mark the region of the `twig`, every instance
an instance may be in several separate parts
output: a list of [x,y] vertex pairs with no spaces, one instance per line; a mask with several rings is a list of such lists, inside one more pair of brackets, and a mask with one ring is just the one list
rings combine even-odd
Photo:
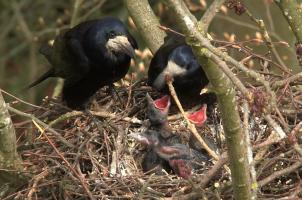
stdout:
[[74,148],[74,145],[70,143],[63,137],[57,132],[48,125],[40,120],[34,116],[30,114],[25,113],[14,108],[8,105],[8,110],[17,114],[24,117],[30,118],[32,120],[36,121],[38,124],[43,126],[45,131],[47,130],[49,131],[57,137],[59,141],[60,141],[67,146],[71,148]]
[[75,3],[73,5],[73,11],[70,24],[70,28],[71,28],[77,24],[77,20],[79,11],[80,9],[80,5],[82,4],[83,0],[75,0]]
[[185,37],[185,35],[179,32],[165,26],[159,25],[158,27],[163,30],[169,32],[173,33],[180,36]]
[[[270,145],[277,143],[281,141],[279,136],[278,135],[275,131],[272,131],[270,135],[269,134],[268,138],[262,143],[254,146],[256,147],[253,148],[258,149],[262,148],[260,151],[258,151],[254,158],[255,162],[259,162],[262,158],[263,160],[263,155],[265,155],[268,150]],[[264,148],[262,147],[266,147]]]
[[283,175],[290,174],[288,173],[294,172],[294,171],[302,166],[302,160],[300,160],[298,161],[292,165],[282,170],[280,170],[276,172],[275,172],[269,176],[259,181],[258,180],[258,185],[261,187],[265,186],[267,184],[277,178]]
[[[246,148],[242,134],[241,120],[240,119],[238,109],[236,103],[235,92],[230,80],[224,76],[224,73],[209,59],[205,58],[203,52],[207,49],[224,61],[233,65],[235,64],[240,67],[245,68],[244,70],[249,74],[257,75],[257,79],[262,79],[259,81],[265,81],[265,87],[271,92],[268,81],[267,83],[262,76],[261,78],[259,74],[248,69],[241,63],[237,61],[227,54],[212,46],[210,41],[202,34],[202,30],[198,27],[196,18],[190,12],[183,1],[179,0],[164,0],[169,4],[169,8],[175,13],[175,19],[178,23],[179,28],[182,28],[191,41],[192,49],[199,62],[205,64],[203,68],[215,90],[222,115],[223,121],[223,126],[225,131],[229,157],[233,187],[233,194],[235,199],[250,199],[250,178],[245,152],[246,154]],[[270,92],[271,98],[275,100],[275,94]]]
[[253,21],[257,24],[264,39],[268,48],[275,56],[278,61],[282,67],[282,70],[286,72],[286,73],[290,73],[289,69],[287,68],[282,60],[279,55],[269,35],[266,27],[264,21],[260,19],[256,19],[248,9],[247,8],[246,13],[250,18]]
[[[302,37],[301,22],[302,18],[301,9],[300,5],[298,1],[279,1],[275,0],[275,2],[280,8],[285,18],[288,22],[291,28],[291,29],[295,36],[297,40],[296,46],[296,50],[298,50],[298,47],[299,49],[302,42]],[[299,52],[300,51],[296,51],[298,62],[299,60],[300,65],[302,65],[302,58]]]
[[268,114],[264,116],[264,117],[268,123],[276,132],[279,138],[279,139],[283,139],[287,137],[287,136],[283,129],[275,122],[271,116],[271,115]]
[[102,6],[106,1],[107,0],[99,0],[98,4],[93,6],[93,8],[88,11],[87,11],[85,15],[79,18],[79,20],[80,22],[86,20],[89,16],[93,14],[94,12],[99,11]]
[[266,147],[262,149],[255,155],[255,161],[258,162],[262,159],[263,155],[268,151],[270,145],[277,143],[286,138],[287,138],[287,136],[283,129],[279,126],[271,116],[271,115],[268,114],[264,116],[264,118],[267,122],[274,130],[268,137],[265,142],[262,143],[255,146],[255,148]]
[[28,193],[27,198],[30,200],[32,200],[32,196],[34,192],[36,192],[38,184],[40,180],[45,178],[49,173],[48,169],[45,170],[33,178],[34,181],[31,187],[31,188]]
[[302,128],[302,121],[300,122],[293,128],[291,132],[288,136],[289,139],[291,143],[296,143],[297,141],[296,135],[298,131]]
[[251,190],[252,188],[251,196],[252,194],[251,198],[255,200],[256,199],[257,199],[258,184],[257,183],[257,176],[255,168],[255,164],[253,158],[253,153],[251,145],[250,137],[249,118],[250,113],[249,110],[249,106],[247,101],[244,101],[243,106],[243,132],[245,136],[245,141],[247,148],[247,155],[250,172],[252,184],[251,182]]
[[115,144],[115,149],[112,153],[112,161],[110,167],[110,175],[116,175],[118,169],[119,163],[119,157],[121,153],[123,148],[124,148],[123,142],[125,134],[126,134],[124,130],[119,125],[118,130],[118,135],[114,144]]
[[210,148],[208,146],[199,134],[194,124],[191,123],[188,118],[178,98],[175,90],[173,85],[172,84],[172,80],[167,79],[167,84],[169,88],[171,95],[173,98],[175,102],[187,124],[188,128],[191,132],[196,138],[204,149],[216,160],[219,160],[219,156]]
[[216,16],[217,12],[225,1],[226,0],[215,0],[215,2],[214,0],[210,6],[209,6],[204,14],[200,20],[199,23],[203,23],[204,32],[208,32],[208,28],[214,17]]
[[296,135],[299,130],[300,132],[300,130],[302,127],[302,122],[299,122],[293,129],[289,135],[288,134],[289,141],[293,144],[293,148],[300,154],[301,157],[302,155],[302,149],[298,143],[297,140]]
[[[244,21],[240,21],[230,16],[221,15],[217,15],[217,18],[223,22],[220,23],[226,23],[224,21],[229,22],[231,24],[236,25],[239,29],[241,28],[245,28],[250,29],[256,31],[259,29],[258,26],[248,23],[247,23]],[[281,37],[276,32],[270,31],[269,30],[269,35],[270,35],[276,40],[280,41],[284,41],[285,39]],[[290,50],[291,52],[295,52],[291,49]]]
[[128,95],[127,102],[125,108],[126,111],[128,107],[129,107],[131,99],[132,93],[133,83],[132,85],[133,78],[133,76],[134,78],[133,73],[131,73],[131,77],[130,84],[128,88]]
[[59,157],[67,164],[67,166],[74,174],[78,179],[83,187],[85,191],[91,200],[93,200],[95,199],[87,186],[84,180],[71,165],[66,159],[59,151],[55,146],[53,142],[50,139],[45,132],[45,129],[42,129],[39,125],[35,120],[32,120],[33,122],[37,127],[40,131],[42,135],[43,135],[54,150]]
[[274,84],[273,82],[272,88],[275,88],[283,86],[291,82],[292,82],[296,81],[300,79],[302,80],[302,72],[300,72],[298,73],[293,75],[285,79],[278,81],[277,80]]
[[19,101],[20,102],[21,102],[27,105],[31,106],[35,108],[44,109],[45,111],[45,108],[40,106],[35,105],[25,101],[7,92],[2,89],[0,89],[1,92],[6,94],[7,95]]
[[209,52],[210,51],[205,51],[204,54],[207,57],[211,59],[216,63],[219,67],[230,79],[233,83],[242,93],[249,102],[252,101],[252,95],[249,91],[243,84],[240,79],[236,77],[232,71],[227,65],[224,61],[214,54]]
[[[277,143],[281,142],[283,140],[278,139],[278,138],[275,133],[276,132],[272,132],[271,134],[264,142],[257,144],[253,146],[253,150],[257,150],[267,146],[270,146]],[[258,158],[257,161],[260,157],[262,156],[260,156],[257,154],[256,153],[255,159]]]
[[[130,118],[131,117],[118,117],[116,114],[107,112],[105,111],[90,111],[92,115],[105,118],[115,118],[113,119],[121,120],[135,124],[141,124],[144,123],[140,120],[134,117]],[[49,123],[50,128],[51,127],[58,123],[59,123],[67,119],[74,117],[80,116],[86,113],[82,112],[83,111],[71,111],[73,112],[69,112],[62,115]]]
[[[254,79],[265,87],[266,90],[269,94],[271,99],[271,103],[272,107],[276,109],[276,97],[275,93],[271,90],[269,82],[265,80],[265,79],[262,75],[258,73],[253,70],[247,68],[244,64],[239,62],[224,52],[213,46],[210,41],[201,34],[199,30],[196,26],[196,19],[193,19],[186,14],[187,18],[186,16],[183,21],[182,21],[189,30],[188,30],[190,33],[190,37],[194,37],[200,44],[199,45],[204,47],[206,47],[202,49],[202,54],[211,58],[215,55],[216,55],[218,59],[224,62],[228,63],[242,71],[248,76]],[[184,14],[188,11],[182,11],[181,15],[186,15]],[[190,16],[192,16],[191,13]]]
[[209,182],[215,175],[216,174],[217,174],[221,167],[227,163],[227,154],[226,152],[222,154],[219,159],[209,171],[208,169],[208,172],[202,176],[202,180],[199,184],[201,188],[202,188],[206,187]]

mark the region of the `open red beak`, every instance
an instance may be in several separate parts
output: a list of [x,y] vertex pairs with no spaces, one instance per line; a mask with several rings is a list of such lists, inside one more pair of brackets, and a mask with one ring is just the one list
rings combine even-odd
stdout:
[[158,109],[162,111],[164,111],[169,108],[170,104],[170,97],[167,95],[166,95],[161,98],[154,101],[154,106]]
[[188,115],[188,119],[197,126],[202,126],[206,120],[207,118],[206,114],[207,106],[205,103],[201,108],[201,109],[196,112],[192,113]]

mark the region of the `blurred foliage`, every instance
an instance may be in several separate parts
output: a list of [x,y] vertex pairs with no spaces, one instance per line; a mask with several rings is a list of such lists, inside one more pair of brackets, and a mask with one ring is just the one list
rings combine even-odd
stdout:
[[[21,90],[47,69],[49,65],[44,57],[39,54],[39,47],[55,37],[61,29],[69,27],[73,11],[73,7],[75,0],[55,1],[41,0],[34,0],[12,1],[0,0],[0,25],[1,29],[0,38],[0,88],[1,88],[33,103],[39,103],[44,95],[51,95],[55,82],[48,81],[28,91]],[[280,45],[276,45],[277,50],[280,57],[287,66],[295,71],[300,71],[301,69],[297,62],[294,50],[294,46],[295,40],[286,22],[277,6],[269,0],[258,0],[248,1],[244,1],[248,8],[255,18],[260,18],[264,20],[271,37],[274,42],[286,41],[291,46]],[[137,59],[132,64],[131,72],[134,72],[134,78],[143,76],[148,66],[152,54],[147,50],[145,45],[136,31],[132,21],[128,18],[128,14],[123,4],[122,0],[83,0],[76,18],[76,23],[90,19],[93,19],[108,15],[117,17],[128,23],[131,31],[137,39],[139,43],[140,50],[137,54]],[[223,7],[220,12],[214,20],[209,30],[214,39],[230,41],[243,41],[255,38],[262,39],[258,26],[245,15],[238,16],[233,11]],[[163,24],[174,29],[173,13],[169,13],[167,7],[159,0],[149,1],[153,7],[155,12]],[[212,1],[200,0],[185,0],[189,8],[199,19],[205,11]],[[266,55],[268,50],[266,46],[262,44],[253,42],[245,44],[256,53]],[[247,65],[261,69],[260,61],[254,60],[250,60]],[[237,50],[231,50],[230,53],[239,60],[244,57],[239,55]],[[276,74],[281,71],[273,69]],[[276,61],[274,56],[271,58]],[[129,79],[131,75],[126,76]]]

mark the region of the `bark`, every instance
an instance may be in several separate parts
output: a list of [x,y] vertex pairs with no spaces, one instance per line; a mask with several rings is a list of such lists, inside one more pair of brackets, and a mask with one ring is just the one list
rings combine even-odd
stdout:
[[[229,78],[227,78],[223,72],[210,60],[211,58],[208,50],[202,47],[201,43],[201,38],[204,38],[202,34],[203,30],[202,28],[195,18],[181,0],[166,0],[167,3],[172,11],[174,12],[177,23],[186,35],[191,37],[189,43],[192,46],[194,53],[202,64],[203,68],[207,75],[217,95],[219,106],[222,116],[224,131],[226,136],[226,140],[233,184],[233,190],[235,199],[251,199],[250,188],[250,182],[249,173],[246,155],[246,148],[243,135],[243,131],[241,126],[241,122],[235,98],[235,89]],[[205,56],[210,57],[210,59],[205,58]],[[203,64],[207,62],[207,65]]]
[[9,167],[15,168],[19,168],[20,160],[21,162],[20,158],[17,153],[16,148],[16,140],[15,129],[14,129],[12,121],[8,112],[6,104],[4,100],[1,91],[0,93],[0,166],[6,168],[11,168]]
[[157,50],[164,42],[164,37],[166,36],[165,32],[159,29],[158,27],[160,24],[158,20],[154,14],[147,0],[124,0],[124,2],[138,30],[143,39],[152,52],[154,54]]
[[[21,159],[18,154],[16,148],[16,139],[15,130],[12,121],[8,112],[7,107],[2,95],[1,90],[0,91],[0,184],[1,188],[0,198],[2,197],[7,193],[14,190],[17,186],[22,184],[23,176],[18,173],[22,171]],[[9,186],[5,188],[1,186]]]
[[288,22],[290,27],[294,34],[297,40],[297,42],[295,46],[296,49],[297,59],[301,67],[302,65],[302,28],[301,24],[302,18],[302,11],[301,7],[297,1],[295,0],[275,0],[275,2],[280,8],[284,16]]
[[296,0],[275,0],[275,2],[280,8],[282,12],[282,13],[288,22],[292,30],[296,37],[299,42],[302,42],[302,29],[301,25],[302,19],[302,12],[301,8],[299,4]]

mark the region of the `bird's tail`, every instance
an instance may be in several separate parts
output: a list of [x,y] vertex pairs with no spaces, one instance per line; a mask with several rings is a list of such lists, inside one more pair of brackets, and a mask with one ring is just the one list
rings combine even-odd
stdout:
[[53,77],[54,75],[54,68],[52,68],[45,73],[39,78],[35,81],[26,87],[25,89],[29,89],[35,86],[40,83],[46,79],[50,77]]

